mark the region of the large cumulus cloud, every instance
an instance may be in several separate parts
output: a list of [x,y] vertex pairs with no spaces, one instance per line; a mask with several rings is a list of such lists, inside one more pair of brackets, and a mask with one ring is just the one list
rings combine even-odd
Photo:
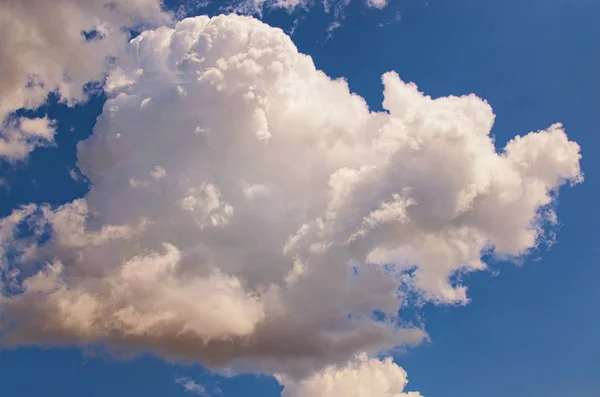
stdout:
[[[449,282],[455,273],[486,269],[481,255],[492,250],[499,256],[519,256],[536,247],[545,236],[543,225],[556,220],[551,206],[558,187],[581,181],[579,146],[568,139],[560,123],[513,139],[498,153],[490,133],[495,117],[488,103],[474,95],[432,99],[393,72],[383,74],[384,112],[370,111],[363,98],[350,92],[345,80],[333,80],[315,67],[310,57],[299,53],[287,35],[250,17],[230,16],[189,18],[169,27],[144,32],[132,42],[107,79],[108,101],[91,137],[78,145],[79,168],[91,183],[87,196],[58,208],[26,206],[0,222],[3,252],[2,342],[6,345],[104,342],[114,347],[151,351],[169,359],[197,361],[209,366],[283,373],[288,396],[312,395],[313,385],[331,382],[331,371],[340,371],[347,386],[332,387],[326,396],[349,395],[355,365],[365,373],[400,371],[391,362],[363,359],[345,364],[359,353],[373,354],[407,344],[419,343],[426,335],[422,327],[406,325],[397,314],[409,293],[438,304],[466,303],[466,287]],[[383,396],[401,395],[405,382],[379,379]],[[33,237],[23,237],[22,225],[29,227]]]

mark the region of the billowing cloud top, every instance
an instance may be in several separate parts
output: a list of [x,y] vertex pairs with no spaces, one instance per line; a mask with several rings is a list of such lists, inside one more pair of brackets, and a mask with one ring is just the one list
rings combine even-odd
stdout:
[[[392,363],[363,357],[425,338],[425,330],[402,325],[397,313],[409,293],[438,304],[466,303],[466,288],[448,281],[455,272],[483,270],[482,253],[493,248],[497,255],[518,256],[535,247],[545,237],[543,226],[556,220],[550,205],[557,187],[581,181],[579,145],[569,140],[560,124],[513,139],[498,153],[490,132],[495,118],[489,104],[473,95],[432,99],[392,72],[383,75],[384,112],[371,112],[362,97],[351,93],[345,80],[333,80],[315,67],[310,57],[299,53],[287,35],[254,19],[235,15],[186,19],[169,28],[146,31],[132,41],[107,78],[108,101],[91,137],[78,146],[79,167],[92,186],[87,196],[58,208],[25,206],[0,222],[4,290],[0,328],[4,345],[106,342],[109,346],[150,351],[169,359],[196,361],[209,366],[279,373],[285,396],[367,396],[352,383],[359,372],[374,382],[373,396],[404,396],[405,373]],[[31,228],[34,238],[22,237],[23,224]]]
[[369,359],[364,355],[359,355],[355,361],[342,366],[330,366],[300,381],[295,381],[280,375],[276,375],[277,379],[284,387],[281,397],[308,397],[312,396],[329,397],[422,397],[418,392],[403,392],[408,381],[406,372],[389,358],[383,360]]

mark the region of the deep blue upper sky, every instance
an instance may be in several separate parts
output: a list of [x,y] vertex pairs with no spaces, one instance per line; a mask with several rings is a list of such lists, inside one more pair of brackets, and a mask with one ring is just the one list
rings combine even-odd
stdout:
[[[318,7],[304,13],[292,38],[301,52],[311,55],[317,67],[334,77],[346,77],[352,90],[365,98],[372,108],[379,108],[382,100],[381,73],[394,69],[405,81],[414,81],[426,93],[433,96],[473,93],[488,100],[497,116],[494,132],[498,148],[515,135],[547,127],[554,122],[563,122],[569,137],[582,145],[584,183],[561,193],[558,213],[561,224],[556,245],[527,258],[522,265],[493,263],[495,272],[474,274],[465,279],[472,302],[466,307],[426,307],[422,314],[432,342],[397,356],[397,362],[409,372],[409,390],[417,390],[427,397],[598,397],[600,388],[600,289],[597,284],[600,277],[598,234],[599,212],[595,206],[600,193],[599,159],[594,153],[598,146],[600,76],[600,2],[593,0],[508,0],[495,2],[476,0],[395,0],[383,11],[370,10],[355,1],[345,11],[346,17],[328,40],[326,31],[331,19]],[[187,376],[211,389],[220,388],[224,397],[249,396],[274,397],[280,394],[275,380],[248,376],[224,380],[204,374],[200,367],[181,367],[148,357],[125,361],[75,350],[43,350],[31,348],[0,352],[0,396],[104,396],[150,397],[187,395],[176,379]],[[18,203],[37,202],[62,203],[82,195],[87,188],[69,178],[69,168],[75,164],[75,144],[90,133],[103,100],[99,97],[73,110],[52,103],[46,110],[60,121],[56,147],[37,149],[27,163],[1,166],[0,177],[6,179],[9,189],[0,189],[0,215],[5,216]],[[280,12],[266,12],[263,20],[289,30],[295,18]]]

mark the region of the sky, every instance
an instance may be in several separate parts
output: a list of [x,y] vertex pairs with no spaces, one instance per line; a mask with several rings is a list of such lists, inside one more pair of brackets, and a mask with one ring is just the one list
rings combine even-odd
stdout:
[[596,198],[600,192],[597,133],[600,56],[600,3],[591,0],[561,1],[390,0],[386,2],[221,2],[121,0],[108,7],[103,0],[0,1],[0,54],[0,121],[0,390],[4,396],[46,396],[477,397],[596,397],[600,388],[600,302]]

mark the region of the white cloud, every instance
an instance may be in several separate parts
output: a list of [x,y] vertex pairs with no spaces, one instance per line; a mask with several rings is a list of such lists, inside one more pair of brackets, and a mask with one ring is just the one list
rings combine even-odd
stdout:
[[[233,9],[238,12],[261,15],[265,9],[281,9],[291,13],[298,9],[306,9],[312,6],[316,3],[322,6],[326,13],[332,12],[339,13],[350,4],[351,0],[325,0],[314,2],[307,0],[241,0],[233,3]],[[369,7],[380,9],[386,8],[388,0],[365,0],[364,3]]]
[[10,161],[18,160],[26,157],[36,146],[47,146],[54,142],[55,127],[53,122],[46,118],[28,118],[22,117],[18,119],[5,120],[3,128],[0,129],[0,158]]
[[[18,282],[17,277],[19,274],[19,269],[8,259],[9,253],[14,252],[18,255],[17,260],[28,252],[28,243],[21,244],[17,234],[19,225],[27,222],[36,210],[36,205],[27,205],[14,210],[10,215],[0,219],[0,297],[9,293],[12,288],[18,287]],[[6,187],[5,181],[1,187]]]
[[[265,11],[281,10],[289,14],[301,12],[308,12],[314,7],[320,7],[327,14],[331,15],[331,20],[327,29],[329,39],[332,35],[333,31],[341,27],[345,14],[346,9],[353,0],[321,0],[317,1],[305,0],[234,0],[229,4],[221,8],[221,12],[233,12],[261,17]],[[388,6],[388,0],[361,0],[361,3],[368,8],[378,10],[382,10]],[[300,20],[300,19],[296,19],[291,30],[292,34],[295,30]]]
[[417,392],[405,392],[405,387],[408,382],[406,372],[389,358],[379,360],[362,355],[342,366],[330,366],[304,379],[297,381],[290,379],[284,375],[276,375],[277,379],[284,387],[281,397],[416,397],[423,397]]
[[[36,109],[44,103],[50,93],[54,92],[68,105],[86,100],[85,85],[89,82],[103,79],[106,68],[106,57],[118,55],[129,37],[123,29],[142,23],[161,23],[169,20],[169,16],[162,11],[159,0],[119,0],[115,1],[99,0],[0,0],[0,65],[0,157],[12,161],[25,158],[35,147],[46,145],[53,142],[54,129],[42,124],[42,119],[34,119],[30,122],[25,119],[16,124],[10,115],[20,109]],[[86,41],[82,33],[97,30],[104,39]]]
[[370,7],[378,9],[382,9],[386,7],[388,4],[388,0],[367,0],[366,4]]
[[206,389],[203,385],[199,384],[192,379],[184,377],[176,380],[177,383],[181,385],[186,392],[192,393],[201,396],[205,397],[209,397],[210,395]]
[[20,123],[20,128],[22,132],[27,138],[31,137],[38,138],[38,137],[47,141],[52,141],[55,133],[54,127],[52,122],[46,118],[21,118]]
[[[286,384],[288,396],[300,396],[316,384],[325,387],[333,369],[309,375],[329,365],[347,362],[359,352],[374,353],[420,342],[426,335],[423,329],[397,327],[397,312],[409,291],[438,304],[466,303],[466,288],[448,282],[453,273],[485,269],[480,255],[494,246],[497,255],[520,256],[535,248],[545,234],[542,225],[550,218],[553,193],[563,184],[581,181],[579,145],[569,140],[560,124],[513,139],[499,154],[489,133],[495,118],[489,104],[474,95],[431,99],[392,72],[383,75],[385,112],[371,112],[362,97],[351,93],[344,79],[333,80],[316,69],[310,57],[299,53],[287,35],[252,18],[233,15],[187,19],[170,28],[147,31],[133,40],[108,77],[109,98],[92,136],[78,146],[78,163],[91,188],[85,197],[57,209],[32,207],[30,224],[41,234],[50,232],[52,238],[42,244],[16,236],[14,224],[24,221],[16,211],[1,234],[4,250],[21,261],[4,267],[25,270],[46,262],[37,272],[28,270],[20,293],[1,297],[2,317],[11,319],[11,328],[2,328],[4,344],[98,343],[149,351],[169,359],[198,361],[210,367],[284,373],[291,379],[310,379]],[[383,370],[381,393],[403,393],[399,383],[388,379],[401,371],[390,362],[366,360],[336,368],[345,385],[353,367],[368,377]],[[376,321],[371,313],[376,309],[386,314],[386,321]],[[148,182],[133,189],[131,180]],[[346,386],[334,386],[332,392],[344,391]]]

